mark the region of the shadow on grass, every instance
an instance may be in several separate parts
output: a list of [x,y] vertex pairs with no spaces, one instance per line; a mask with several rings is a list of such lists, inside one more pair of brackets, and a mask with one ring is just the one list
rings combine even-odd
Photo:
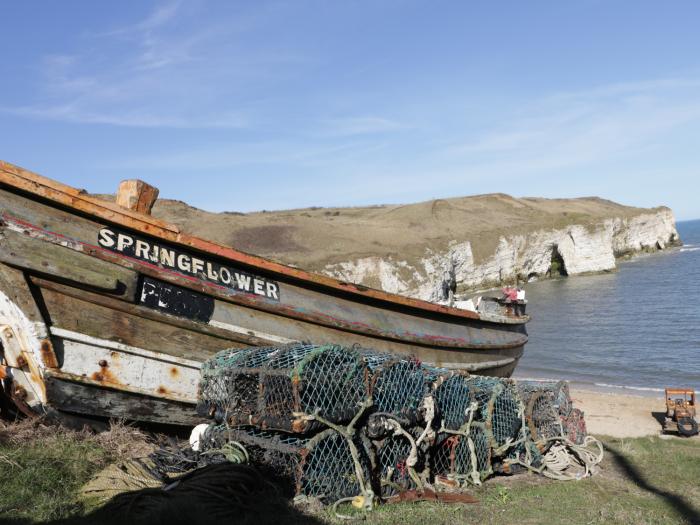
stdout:
[[613,447],[608,444],[603,444],[604,448],[611,456],[616,465],[626,473],[629,478],[641,488],[646,491],[665,499],[671,506],[674,511],[692,525],[700,525],[700,511],[682,497],[672,492],[667,491],[653,485],[644,477],[639,469],[626,457]]
[[[167,488],[149,488],[121,494],[113,498],[103,506],[83,516],[45,522],[44,525],[91,525],[95,524],[116,525],[198,525],[211,524],[258,525],[288,524],[293,525],[323,525],[322,521],[299,511],[290,504],[289,481],[283,478],[247,465],[236,465],[228,463],[200,468],[187,474]],[[0,525],[28,525],[33,522],[22,519],[0,519]]]

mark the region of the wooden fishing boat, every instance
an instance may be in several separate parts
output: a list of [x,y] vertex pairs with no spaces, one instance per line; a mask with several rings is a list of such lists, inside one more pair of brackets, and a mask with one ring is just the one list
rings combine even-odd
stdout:
[[526,315],[504,306],[477,313],[382,292],[280,264],[191,236],[149,214],[158,190],[138,181],[123,181],[115,204],[1,161],[0,160],[0,337],[2,357],[0,372],[4,389],[19,408],[28,413],[94,416],[188,425],[196,420],[194,408],[200,364],[219,350],[234,347],[279,345],[299,341],[364,346],[400,354],[413,355],[426,362],[486,375],[510,376],[526,344]]

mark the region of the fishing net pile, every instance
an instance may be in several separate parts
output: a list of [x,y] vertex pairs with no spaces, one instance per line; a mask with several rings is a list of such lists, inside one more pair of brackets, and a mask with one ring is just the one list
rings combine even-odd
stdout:
[[202,365],[197,411],[213,421],[197,440],[197,464],[224,462],[243,453],[248,461],[270,468],[286,478],[296,496],[317,498],[327,504],[358,496],[390,498],[407,491],[454,490],[481,483],[491,475],[512,473],[524,469],[563,479],[583,477],[602,456],[602,451],[592,451],[582,412],[573,408],[566,383],[515,382],[509,379],[476,376],[425,365],[417,360],[355,347],[299,344],[289,346],[239,349],[221,352]]

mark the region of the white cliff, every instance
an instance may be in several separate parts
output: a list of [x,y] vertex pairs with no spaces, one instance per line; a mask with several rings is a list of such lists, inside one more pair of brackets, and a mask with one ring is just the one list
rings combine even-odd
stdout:
[[661,250],[679,242],[672,211],[667,208],[660,209],[630,217],[618,217],[603,219],[596,223],[583,225],[575,224],[556,229],[540,229],[524,234],[500,236],[494,252],[483,260],[475,261],[471,241],[451,242],[445,251],[427,249],[424,256],[419,262],[411,264],[394,256],[383,257],[372,256],[326,265],[323,273],[356,283],[377,283],[383,290],[433,301],[445,301],[450,290],[457,293],[480,288],[550,276],[553,271],[569,276],[597,272],[613,271],[616,267],[616,259],[641,252]]

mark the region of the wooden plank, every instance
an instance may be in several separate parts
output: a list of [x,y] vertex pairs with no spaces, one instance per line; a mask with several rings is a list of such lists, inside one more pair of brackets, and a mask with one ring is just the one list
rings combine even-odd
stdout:
[[93,385],[82,383],[76,383],[54,375],[48,374],[46,378],[47,394],[50,406],[59,410],[73,413],[91,415],[106,418],[146,421],[174,425],[193,426],[202,422],[202,418],[196,414],[194,405],[180,402],[154,398],[147,396],[105,388],[101,385]]
[[72,249],[41,240],[4,228],[0,228],[0,261],[4,263],[47,275],[74,282],[93,288],[111,292],[118,292],[128,298],[133,298],[136,289],[137,273],[118,265],[103,261]]
[[[41,292],[53,326],[133,346],[201,362],[220,350],[243,345],[224,338],[208,335],[181,327],[152,320],[138,315],[117,310],[88,301],[69,296],[44,287]],[[116,300],[120,304],[128,304]]]
[[195,403],[196,399],[196,391],[199,378],[199,369],[130,353],[83,342],[62,338],[64,358],[60,372],[88,379],[106,386],[140,392],[153,396]]
[[124,302],[115,298],[85,291],[70,286],[39,278],[32,277],[31,281],[38,286],[45,289],[52,290],[77,299],[136,316],[166,324],[174,327],[187,329],[197,333],[208,335],[230,341],[230,346],[234,346],[238,343],[244,346],[262,346],[281,341],[266,339],[263,334],[219,327],[219,326],[197,322],[184,318],[170,315],[162,311]]
[[7,162],[0,160],[0,183],[4,183],[23,191],[51,200],[87,213],[95,214],[103,218],[119,223],[129,220],[138,224],[146,231],[166,231],[176,235],[180,230],[177,226],[147,215],[122,208],[115,203],[89,196],[85,190],[79,190],[19,167]]
[[0,292],[3,292],[24,314],[30,321],[44,323],[44,319],[29,288],[29,285],[22,271],[5,265],[0,263]]
[[135,179],[125,180],[120,183],[116,198],[116,204],[130,210],[147,215],[150,215],[153,206],[159,194],[159,190],[143,181]]

